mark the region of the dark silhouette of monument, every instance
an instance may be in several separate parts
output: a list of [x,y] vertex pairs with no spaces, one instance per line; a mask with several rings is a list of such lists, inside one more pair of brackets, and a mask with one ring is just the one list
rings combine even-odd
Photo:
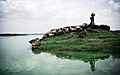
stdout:
[[89,61],[89,63],[91,67],[91,71],[95,71],[96,70],[95,67],[95,60],[93,59]]
[[90,19],[91,21],[89,25],[91,26],[95,25],[94,21],[94,17],[95,15],[96,14],[92,13]]

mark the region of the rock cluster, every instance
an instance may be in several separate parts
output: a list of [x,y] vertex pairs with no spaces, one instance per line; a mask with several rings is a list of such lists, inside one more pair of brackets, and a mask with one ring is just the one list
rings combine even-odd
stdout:
[[29,43],[32,44],[32,48],[35,49],[33,48],[37,48],[41,45],[40,40],[39,38],[36,38],[31,40],[30,39]]
[[79,37],[81,38],[85,38],[83,37],[87,35],[85,31],[87,27],[88,28],[89,28],[91,29],[87,31],[94,32],[99,32],[96,30],[101,29],[108,30],[109,32],[110,28],[108,25],[98,25],[100,26],[96,25],[91,25],[93,26],[89,25],[91,24],[83,23],[83,25],[69,26],[61,28],[55,29],[53,29],[46,33],[41,39],[37,38],[33,39],[30,41],[29,42],[31,45],[32,43],[32,48],[38,48],[41,44],[41,42],[39,41],[47,39],[48,37],[57,36],[72,32],[78,32],[79,33]]
[[87,35],[85,31],[81,31],[79,34],[79,37],[82,38],[83,38]]
[[48,32],[44,35],[42,39],[45,39],[52,36],[58,36],[66,33],[75,32],[79,32],[83,31],[87,26],[88,28],[88,24],[87,23],[83,23],[83,25],[69,26],[61,28],[55,29],[53,29]]

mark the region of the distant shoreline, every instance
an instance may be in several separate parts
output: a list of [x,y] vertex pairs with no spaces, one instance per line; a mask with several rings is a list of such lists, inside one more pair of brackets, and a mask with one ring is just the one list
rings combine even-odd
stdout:
[[44,33],[36,34],[13,34],[7,33],[9,34],[0,34],[0,36],[21,36],[34,35],[44,35]]
[[[2,33],[4,34],[0,34],[0,36],[22,36],[35,35],[44,35],[46,33],[27,33],[29,34],[25,33],[27,34],[17,33]],[[120,33],[120,30],[111,31],[113,30],[110,31],[113,33]]]

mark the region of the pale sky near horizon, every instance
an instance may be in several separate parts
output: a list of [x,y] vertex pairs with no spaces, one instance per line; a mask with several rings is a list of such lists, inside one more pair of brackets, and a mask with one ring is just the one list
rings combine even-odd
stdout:
[[102,24],[106,24],[110,26],[111,28],[111,30],[120,30],[120,0],[8,0],[4,1],[0,0],[0,33],[43,33],[49,31],[50,29],[64,27],[64,26],[75,25],[85,23],[90,23],[90,19],[89,18],[91,13],[95,13],[96,14],[95,19],[95,24],[99,25]]

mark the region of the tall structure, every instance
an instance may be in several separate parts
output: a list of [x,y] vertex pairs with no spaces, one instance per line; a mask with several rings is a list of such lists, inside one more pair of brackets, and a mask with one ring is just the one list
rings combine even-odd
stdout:
[[95,15],[96,14],[92,13],[90,19],[91,21],[89,25],[91,26],[95,25],[94,21],[94,17]]

